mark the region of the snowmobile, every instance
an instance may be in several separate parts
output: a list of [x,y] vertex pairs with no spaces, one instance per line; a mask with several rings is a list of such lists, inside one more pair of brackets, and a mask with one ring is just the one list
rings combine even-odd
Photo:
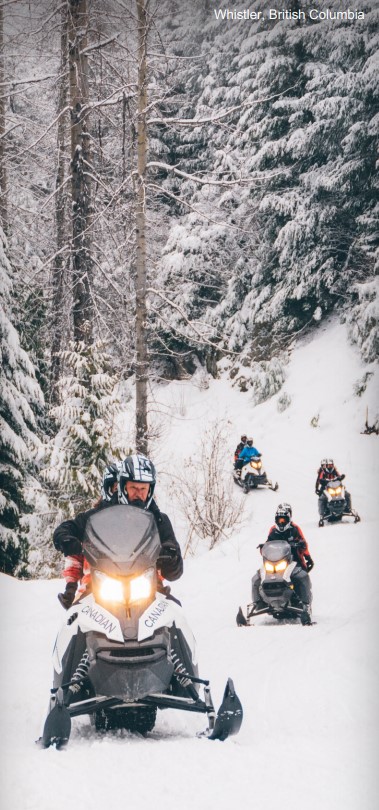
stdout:
[[341,521],[344,516],[354,517],[355,523],[360,521],[360,517],[356,511],[348,508],[345,487],[340,478],[338,478],[328,481],[323,493],[325,497],[324,501],[325,507],[325,513],[319,517],[319,527],[323,527],[325,522],[336,522]]
[[305,611],[304,606],[295,591],[291,578],[295,570],[300,565],[294,560],[290,544],[285,540],[274,540],[263,543],[262,550],[263,563],[259,571],[260,579],[259,594],[264,607],[256,609],[253,603],[247,604],[247,614],[245,618],[241,607],[239,607],[236,620],[238,626],[250,626],[256,616],[268,614],[277,619],[287,619],[300,618],[302,624],[307,625],[311,624],[309,609]]
[[[162,549],[156,524],[152,514],[132,506],[113,506],[92,516],[87,522],[83,550],[91,569],[91,592],[72,605],[57,636],[53,652],[54,673],[48,712],[39,744],[44,748],[54,745],[61,749],[69,740],[72,717],[87,714],[98,731],[123,728],[145,734],[153,729],[158,709],[172,708],[201,713],[207,715],[208,727],[202,734],[210,739],[224,740],[239,731],[243,714],[232,680],[228,678],[219,712],[215,712],[208,680],[199,679],[194,638],[178,602],[167,591],[161,594],[156,564]],[[200,686],[205,692],[200,698]]]
[[233,470],[233,477],[235,481],[243,490],[246,495],[250,490],[258,488],[259,486],[268,488],[274,491],[278,491],[278,483],[273,484],[267,477],[267,475],[262,466],[261,455],[252,457],[240,470]]

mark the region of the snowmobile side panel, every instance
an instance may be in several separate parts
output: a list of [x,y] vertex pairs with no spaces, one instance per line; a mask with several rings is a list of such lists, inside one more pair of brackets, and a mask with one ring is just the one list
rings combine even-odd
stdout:
[[54,646],[53,655],[54,668],[57,673],[62,672],[62,662],[63,656],[68,647],[71,640],[77,633],[79,629],[84,633],[91,631],[101,632],[108,638],[122,643],[124,639],[118,619],[102,606],[97,605],[92,594],[90,594],[81,601],[72,606],[67,612],[67,617],[59,632]]
[[191,651],[192,659],[194,666],[197,662],[196,649],[196,642],[192,632],[185,618],[182,608],[172,600],[165,599],[162,595],[158,593],[154,602],[150,605],[139,619],[138,636],[138,641],[142,641],[150,637],[159,629],[165,627],[171,627],[174,625],[181,630]]

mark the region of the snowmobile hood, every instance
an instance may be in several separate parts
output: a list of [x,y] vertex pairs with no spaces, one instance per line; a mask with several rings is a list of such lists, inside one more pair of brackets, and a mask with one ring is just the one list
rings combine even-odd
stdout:
[[284,540],[275,540],[269,541],[264,544],[262,548],[262,554],[263,558],[271,562],[277,562],[284,558],[291,558],[292,554],[290,545],[287,541],[283,539]]
[[137,574],[155,563],[159,555],[161,545],[158,531],[153,514],[132,506],[122,505],[115,505],[96,513],[87,521],[83,549],[86,559],[94,566],[111,574]]

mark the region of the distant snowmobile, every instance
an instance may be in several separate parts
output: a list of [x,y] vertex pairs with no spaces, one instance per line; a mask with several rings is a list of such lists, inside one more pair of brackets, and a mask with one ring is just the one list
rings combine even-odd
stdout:
[[262,460],[261,455],[252,457],[240,470],[233,470],[233,477],[235,481],[243,490],[246,494],[251,490],[260,487],[268,488],[274,491],[278,491],[278,483],[273,484],[267,477],[267,475],[262,466]]
[[[54,674],[48,713],[39,743],[44,749],[54,744],[58,749],[66,744],[70,735],[72,717],[88,713],[97,730],[124,728],[145,734],[154,728],[157,709],[172,708],[207,714],[208,728],[203,734],[210,739],[224,740],[239,731],[243,714],[232,680],[228,679],[220,709],[216,716],[208,681],[199,678],[196,660],[195,641],[178,603],[166,595],[157,591],[158,580],[156,563],[161,551],[160,539],[153,515],[132,506],[115,506],[93,515],[87,523],[83,551],[91,567],[92,593],[71,606],[58,634],[53,652]],[[204,700],[199,697],[200,685],[204,686]]]
[[268,614],[277,619],[288,619],[299,618],[302,624],[307,625],[311,624],[309,607],[306,611],[295,591],[291,580],[292,574],[301,567],[293,558],[290,544],[285,540],[267,541],[262,547],[262,554],[263,562],[259,572],[261,580],[259,590],[260,598],[264,607],[256,609],[253,603],[247,604],[247,613],[246,618],[240,606],[235,620],[238,626],[248,626],[253,623],[253,619],[257,616]]
[[336,478],[327,482],[327,483],[320,498],[324,498],[324,514],[321,515],[319,521],[319,527],[323,527],[325,522],[336,522],[341,521],[343,517],[353,517],[355,523],[360,521],[360,515],[353,509],[349,510],[346,495],[345,487],[341,479]]

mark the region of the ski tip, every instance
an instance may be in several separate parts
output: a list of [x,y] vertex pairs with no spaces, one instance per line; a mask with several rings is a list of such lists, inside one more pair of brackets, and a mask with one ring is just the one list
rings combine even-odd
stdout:
[[237,626],[241,627],[243,626],[247,626],[247,621],[244,615],[241,607],[240,606],[237,614],[236,619]]
[[229,737],[235,735],[239,732],[242,723],[243,715],[243,711],[241,703],[235,691],[233,680],[228,678],[224,693],[223,700],[218,712],[213,730],[207,739],[224,741]]

